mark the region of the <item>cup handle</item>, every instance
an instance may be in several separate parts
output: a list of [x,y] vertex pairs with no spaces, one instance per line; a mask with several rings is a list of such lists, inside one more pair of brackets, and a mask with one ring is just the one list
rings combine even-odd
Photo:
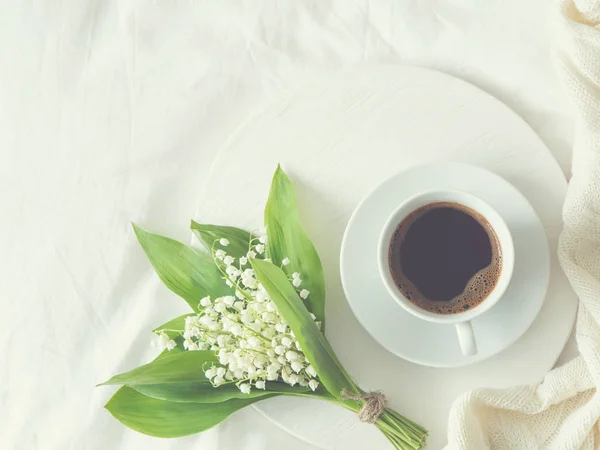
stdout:
[[461,350],[464,356],[471,356],[477,354],[477,347],[471,321],[466,321],[459,323],[455,324],[456,329]]

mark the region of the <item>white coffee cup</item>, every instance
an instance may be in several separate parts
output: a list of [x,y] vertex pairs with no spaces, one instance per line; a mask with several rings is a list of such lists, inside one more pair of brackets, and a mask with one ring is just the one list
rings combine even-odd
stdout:
[[[387,289],[394,299],[408,312],[421,319],[434,323],[455,325],[461,350],[465,356],[475,355],[477,351],[476,338],[470,321],[486,312],[498,302],[508,287],[514,269],[514,248],[511,234],[506,224],[500,215],[486,202],[471,194],[458,191],[431,191],[416,195],[403,202],[391,215],[385,225],[379,239],[378,260],[380,274]],[[393,234],[399,225],[410,213],[423,206],[438,202],[448,202],[457,203],[472,209],[485,218],[496,234],[501,249],[502,261],[501,271],[494,288],[484,300],[476,306],[466,311],[453,314],[439,314],[420,308],[405,297],[394,282],[389,265],[389,249]]]

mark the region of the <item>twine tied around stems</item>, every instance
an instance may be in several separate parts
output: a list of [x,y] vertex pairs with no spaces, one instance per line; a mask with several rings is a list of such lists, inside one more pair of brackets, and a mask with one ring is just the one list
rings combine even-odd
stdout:
[[359,420],[366,423],[373,424],[377,421],[380,415],[387,406],[388,402],[387,399],[383,393],[379,391],[374,391],[363,394],[354,394],[343,389],[340,393],[341,397],[345,399],[358,400],[364,401],[363,405],[358,413]]

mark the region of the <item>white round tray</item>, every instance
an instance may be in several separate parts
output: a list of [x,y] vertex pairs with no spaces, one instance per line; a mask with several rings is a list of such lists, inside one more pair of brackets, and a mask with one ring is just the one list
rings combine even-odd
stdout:
[[[234,225],[249,229],[262,225],[262,214],[273,173],[279,161],[295,183],[303,225],[319,250],[327,280],[327,337],[344,365],[363,389],[382,389],[395,409],[427,427],[430,432],[428,448],[437,449],[445,444],[447,415],[452,402],[460,393],[480,386],[503,387],[540,380],[554,365],[571,331],[576,311],[576,298],[560,269],[555,255],[558,234],[561,228],[561,208],[566,191],[566,180],[552,155],[526,123],[501,102],[466,82],[435,71],[401,66],[385,67],[340,72],[297,89],[270,109],[246,123],[217,156],[201,195],[195,219],[200,222]],[[537,320],[517,343],[486,361],[462,368],[439,369],[420,366],[403,360],[387,352],[374,341],[357,322],[344,297],[339,274],[339,251],[344,228],[357,203],[382,181],[404,168],[433,161],[458,161],[480,166],[497,173],[509,181],[527,197],[541,219],[549,238],[552,257],[549,293]],[[389,449],[389,444],[374,427],[360,423],[353,414],[324,402],[281,397],[255,404],[258,410],[294,435],[324,449]]]

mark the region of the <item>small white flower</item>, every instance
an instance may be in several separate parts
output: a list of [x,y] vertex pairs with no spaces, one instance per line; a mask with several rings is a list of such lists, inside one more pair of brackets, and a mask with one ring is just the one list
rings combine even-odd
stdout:
[[238,366],[244,370],[249,369],[248,365],[249,367],[251,364],[251,358],[249,357],[238,358]]
[[217,376],[222,377],[225,375],[226,371],[226,369],[222,367],[218,367],[216,370],[216,372]]
[[198,345],[193,341],[188,339],[186,339],[183,344],[184,348],[191,351],[196,350],[198,349]]
[[276,373],[268,373],[266,378],[267,378],[268,381],[276,381],[279,377],[280,376]]
[[264,380],[260,380],[255,383],[255,387],[258,389],[260,389],[264,390],[265,388],[265,382]]
[[210,306],[211,305],[211,301],[209,296],[206,296],[200,300],[200,305],[204,307]]
[[277,355],[284,355],[284,354],[286,351],[285,347],[281,345],[279,345],[275,347],[274,350]]
[[216,376],[213,381],[213,382],[215,385],[219,385],[223,383],[224,382],[224,378],[220,376]]
[[258,244],[255,246],[256,252],[258,252],[259,254],[263,254],[265,249],[265,246],[262,244]]
[[292,281],[293,286],[295,287],[299,287],[301,285],[302,281],[300,278],[294,278]]
[[[233,306],[238,310],[241,310],[244,306],[244,302],[242,301],[236,301]],[[237,296],[237,292],[241,292],[239,291],[236,292],[236,298]]]
[[286,266],[290,264],[290,262],[291,262],[289,258],[285,257],[282,261],[282,265]]
[[257,280],[254,277],[245,275],[246,274],[242,274],[242,276],[241,280],[243,285],[250,289],[255,289],[257,284]]
[[233,287],[233,284],[228,278],[225,282],[228,287]]
[[276,333],[275,328],[272,327],[274,326],[268,325],[262,330],[262,331],[263,336],[270,340]]
[[297,361],[293,361],[291,364],[291,367],[294,372],[299,373],[304,367],[302,363]]
[[244,256],[245,257],[240,257],[239,260],[240,265],[242,265],[242,266],[247,264],[248,260],[248,258]]
[[249,251],[248,251],[246,256],[247,256],[248,259],[254,259],[256,256],[256,252],[255,252],[251,250]]
[[311,379],[308,384],[312,391],[314,391],[318,388],[319,384],[319,382],[317,380],[313,379]]
[[[190,327],[195,326],[197,319],[197,317],[195,316],[189,316],[185,318],[185,325],[186,329]],[[203,303],[201,302],[205,299],[202,299],[200,303]]]
[[300,273],[296,272],[295,271],[292,275],[292,277],[293,279],[300,278]]
[[233,296],[226,296],[221,298],[224,304],[230,307],[233,306],[235,299]]
[[269,312],[264,312],[261,316],[261,317],[264,322],[271,323],[276,321],[276,317],[273,313]]
[[287,351],[285,354],[286,359],[291,362],[291,361],[295,361],[300,359],[300,355],[297,353],[293,351]]
[[[231,277],[235,279],[240,275],[236,272],[239,272],[237,268],[235,266],[229,265],[226,267],[225,272]],[[228,255],[225,259],[229,258],[229,256]]]
[[219,242],[221,246],[225,246],[229,245],[229,241],[225,238],[221,238],[219,241]]
[[255,348],[260,346],[261,344],[261,343],[260,339],[254,336],[253,336],[248,339],[248,343],[249,343],[251,347]]
[[283,337],[281,340],[282,345],[289,348],[292,344],[292,340],[287,337]]
[[281,369],[281,365],[278,363],[277,362],[270,364],[267,368],[267,373],[276,373]]
[[226,316],[222,321],[222,325],[223,331],[229,332],[232,327],[234,324],[235,323],[228,318]]
[[272,259],[270,258],[264,258],[264,261],[272,263]]
[[279,333],[284,333],[286,330],[286,326],[280,323],[276,323],[278,324],[275,324],[275,330]]
[[266,244],[268,240],[268,236],[265,234],[259,237],[259,242],[262,244]]
[[199,337],[200,335],[200,330],[197,326],[193,325],[194,326],[187,326],[186,324],[186,329],[184,333],[184,338],[188,339],[192,337]]
[[299,294],[302,299],[307,299],[310,293],[311,292],[306,289],[302,289]]
[[223,260],[226,255],[226,252],[224,250],[220,249],[218,249],[217,251],[216,249],[215,255],[217,258]]
[[263,227],[254,231],[254,233],[257,237],[264,236],[267,232],[267,227]]
[[243,300],[245,297],[243,292],[238,290],[236,290],[235,295],[238,299]]
[[224,257],[223,262],[228,266],[229,266],[234,263],[235,259],[235,258],[229,255],[228,255]]
[[223,354],[219,356],[219,362],[224,365],[228,364],[230,359],[230,355],[227,353],[223,353]]
[[166,347],[166,343],[168,339],[166,340],[165,340],[163,331],[161,332],[156,334],[152,341],[152,346],[162,350]]
[[305,370],[307,374],[308,374],[313,377],[316,377],[317,375],[316,371],[312,365],[309,365]]
[[210,379],[214,377],[216,375],[216,371],[214,367],[212,367],[205,371],[205,374],[206,378]]
[[267,294],[264,292],[260,291],[256,291],[255,300],[260,303],[261,303],[268,299],[268,294]]
[[274,302],[271,301],[267,303],[266,308],[268,312],[276,312],[277,310],[276,306]]
[[152,343],[153,346],[158,348],[162,350],[166,349],[170,351],[176,347],[176,342],[168,337],[167,333],[161,332],[157,334]]
[[291,386],[293,386],[299,382],[300,381],[300,377],[296,374],[292,374],[288,376],[288,381]]
[[249,383],[243,383],[239,385],[239,390],[244,394],[250,394],[251,391],[251,387]]
[[259,368],[263,368],[266,362],[267,363],[269,359],[269,358],[263,354],[258,354],[260,355],[257,355],[254,361],[254,363],[255,367]]

